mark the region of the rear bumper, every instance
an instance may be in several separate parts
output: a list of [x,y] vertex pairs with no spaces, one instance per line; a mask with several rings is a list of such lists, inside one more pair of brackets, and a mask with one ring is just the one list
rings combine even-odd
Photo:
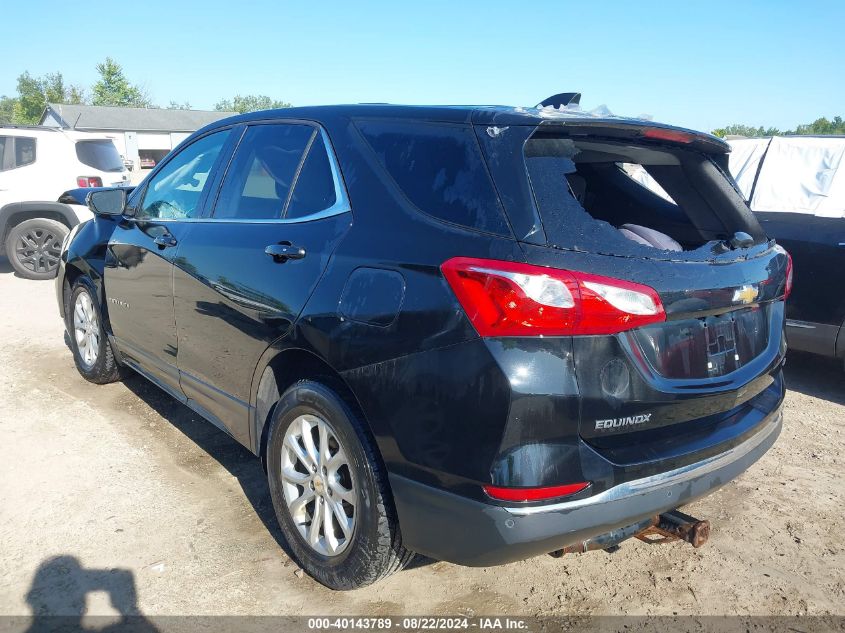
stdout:
[[681,506],[705,495],[731,481],[764,455],[778,437],[782,426],[782,412],[779,406],[759,426],[759,430],[744,442],[725,452],[671,471],[623,483],[591,497],[573,501],[533,507],[506,507],[483,503],[430,487],[397,475],[390,476],[405,546],[426,556],[468,566],[485,566],[502,564],[550,552]]

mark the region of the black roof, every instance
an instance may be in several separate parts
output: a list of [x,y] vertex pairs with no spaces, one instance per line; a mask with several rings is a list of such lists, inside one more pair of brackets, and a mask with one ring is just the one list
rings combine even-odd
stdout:
[[373,103],[295,107],[260,111],[225,118],[206,126],[202,131],[208,131],[228,124],[277,119],[296,119],[326,123],[333,119],[373,118],[455,123],[469,123],[492,126],[557,124],[599,126],[606,132],[613,130],[609,135],[623,137],[636,137],[643,128],[657,128],[680,131],[695,136],[694,146],[703,151],[724,153],[730,151],[730,146],[722,139],[706,133],[654,122],[650,120],[614,116],[603,108],[595,112],[585,111],[577,107],[531,107],[460,105],[404,105]]

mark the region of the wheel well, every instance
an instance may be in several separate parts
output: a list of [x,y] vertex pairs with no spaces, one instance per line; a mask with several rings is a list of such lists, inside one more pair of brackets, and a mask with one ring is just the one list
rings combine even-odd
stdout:
[[285,350],[275,356],[266,367],[259,383],[256,406],[256,419],[261,426],[261,434],[258,446],[258,454],[266,471],[266,462],[265,457],[268,433],[273,412],[282,394],[295,383],[302,380],[316,380],[334,389],[365,423],[369,430],[369,425],[355,395],[337,371],[312,352],[300,349]]
[[77,279],[85,273],[74,265],[68,265],[65,269],[65,275],[62,284],[62,296],[65,318],[67,319],[69,308],[69,302],[71,290]]
[[69,228],[72,228],[66,217],[62,214],[56,211],[44,210],[43,211],[36,210],[32,211],[19,211],[12,214],[6,219],[6,223],[3,230],[3,237],[5,238],[11,228],[22,222],[27,220],[40,218],[56,220]]

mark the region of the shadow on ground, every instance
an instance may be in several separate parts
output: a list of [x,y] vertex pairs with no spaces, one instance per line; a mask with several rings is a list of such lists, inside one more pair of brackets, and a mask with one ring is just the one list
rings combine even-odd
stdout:
[[107,594],[111,607],[119,614],[119,618],[104,627],[98,626],[92,629],[100,632],[124,630],[131,621],[131,630],[141,633],[158,631],[156,627],[145,618],[138,608],[138,597],[133,573],[126,569],[85,569],[74,556],[64,555],[50,558],[42,562],[34,574],[31,586],[26,595],[26,600],[32,612],[32,619],[27,631],[86,631],[83,618],[87,610],[86,595],[99,591]]
[[845,406],[845,368],[841,359],[834,359],[812,354],[790,351],[788,355],[785,369],[786,387],[790,390]]

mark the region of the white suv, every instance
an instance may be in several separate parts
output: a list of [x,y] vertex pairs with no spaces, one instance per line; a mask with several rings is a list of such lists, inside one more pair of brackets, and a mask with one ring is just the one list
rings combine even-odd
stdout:
[[0,255],[6,255],[14,269],[20,276],[31,279],[48,279],[55,276],[62,242],[71,227],[90,218],[91,214],[84,206],[63,204],[57,201],[63,192],[77,188],[129,185],[129,174],[113,142],[107,136],[52,128],[11,126],[0,128]]

